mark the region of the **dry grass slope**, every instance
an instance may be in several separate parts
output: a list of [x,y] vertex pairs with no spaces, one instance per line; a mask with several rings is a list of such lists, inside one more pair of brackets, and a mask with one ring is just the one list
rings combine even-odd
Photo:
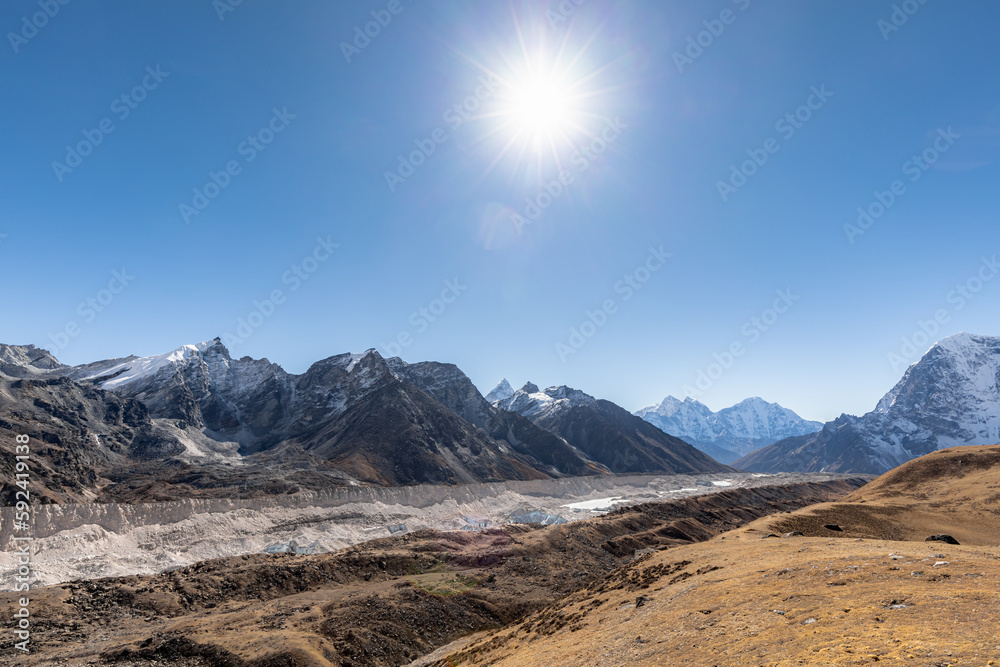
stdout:
[[[516,667],[574,665],[738,665],[759,666],[887,664],[933,666],[1000,665],[1000,496],[1000,446],[945,449],[899,467],[839,501],[766,517],[705,542],[654,554],[617,571],[512,626],[475,639],[433,664],[437,667],[491,665]],[[961,546],[923,541],[936,532],[957,536]],[[774,537],[799,530],[803,536]]]

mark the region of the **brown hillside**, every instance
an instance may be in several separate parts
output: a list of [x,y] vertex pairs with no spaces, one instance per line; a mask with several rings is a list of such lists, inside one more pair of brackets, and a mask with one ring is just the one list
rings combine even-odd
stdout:
[[938,451],[904,464],[878,478],[849,496],[847,500],[860,501],[890,501],[908,497],[920,501],[934,497],[940,499],[946,498],[977,503],[988,501],[996,502],[1000,492],[1000,445],[986,446],[962,446]]
[[[907,463],[883,475],[839,502],[820,504],[785,515],[761,521],[757,530],[781,534],[798,530],[808,536],[826,537],[830,536],[911,541],[921,541],[934,534],[950,534],[963,545],[1000,545],[1000,446],[970,446],[942,450]],[[825,525],[840,525],[842,532],[832,531]]]
[[823,538],[773,539],[734,539],[730,536],[662,552],[624,569],[509,628],[483,636],[437,662],[432,667],[536,667],[705,666],[790,667],[794,665],[841,666],[853,665],[982,666],[1000,664],[1000,613],[996,592],[1000,586],[1000,549],[877,541],[831,540]]
[[[517,667],[575,665],[739,665],[758,666],[891,664],[943,667],[949,665],[1000,665],[1000,490],[1000,446],[955,448],[936,452],[891,471],[842,500],[767,517],[703,543],[660,552],[615,572],[517,624],[456,647],[434,667],[489,665]],[[961,546],[923,540],[940,532],[956,537]]]

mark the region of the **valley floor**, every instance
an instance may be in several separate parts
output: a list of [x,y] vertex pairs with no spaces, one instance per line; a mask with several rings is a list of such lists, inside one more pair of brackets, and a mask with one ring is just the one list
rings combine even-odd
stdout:
[[[773,667],[881,664],[931,667],[1000,665],[1000,446],[945,449],[908,463],[870,482],[863,478],[737,488],[721,487],[713,493],[624,507],[592,519],[559,525],[515,524],[475,531],[417,530],[322,555],[256,554],[208,561],[158,574],[71,582],[32,591],[33,654],[15,657],[12,638],[0,640],[0,664],[237,667],[484,667],[668,665]],[[0,593],[0,615],[13,618],[17,595]],[[622,494],[593,490],[591,500]]]
[[[859,478],[823,482],[722,489],[716,493],[626,507],[592,520],[550,526],[512,525],[475,532],[423,530],[372,541],[327,555],[258,554],[208,561],[158,574],[73,582],[32,590],[32,655],[13,656],[13,640],[6,636],[0,643],[0,664],[57,665],[224,665],[228,667],[277,665],[346,666],[403,665],[476,631],[502,628],[554,604],[648,553],[705,540],[760,517],[842,497],[867,481]],[[18,594],[0,594],[0,614],[12,618]]]
[[[42,505],[35,508],[31,531],[34,540],[33,587],[80,579],[155,573],[215,558],[262,553],[268,548],[294,543],[320,554],[390,535],[392,530],[456,530],[502,526],[509,523],[543,519],[575,521],[595,516],[594,509],[613,506],[607,498],[618,498],[614,506],[683,498],[728,488],[751,488],[769,485],[845,478],[845,475],[807,474],[758,475],[742,473],[707,475],[615,475],[455,486],[425,485],[402,487],[342,487],[326,493],[304,493],[238,500],[198,498],[154,503]],[[0,555],[0,590],[10,590],[18,564],[10,540],[14,508],[1,508],[0,543],[7,547]]]

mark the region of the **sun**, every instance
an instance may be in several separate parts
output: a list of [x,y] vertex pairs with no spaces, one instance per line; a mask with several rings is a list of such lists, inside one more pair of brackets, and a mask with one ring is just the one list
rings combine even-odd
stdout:
[[540,145],[555,135],[568,131],[573,124],[574,114],[572,92],[565,84],[554,77],[537,75],[520,82],[515,81],[512,86],[509,114],[516,133],[524,135],[532,144]]
[[543,53],[532,57],[526,57],[519,68],[504,74],[505,90],[500,97],[496,115],[501,136],[506,136],[508,149],[515,149],[519,153],[526,151],[533,153],[558,151],[557,146],[564,145],[583,130],[586,94],[581,91],[580,81],[574,78],[572,69],[561,65],[557,59],[547,58]]
[[542,173],[554,169],[558,174],[566,170],[580,150],[595,140],[621,100],[624,83],[614,75],[622,55],[606,58],[601,26],[582,34],[569,29],[554,35],[551,29],[530,21],[523,24],[515,17],[513,30],[497,42],[479,45],[485,53],[456,52],[493,83],[489,98],[479,103],[473,100],[477,110],[474,119],[477,123],[466,128],[462,145],[469,151],[480,151],[489,162],[485,168],[483,179],[496,169],[509,173],[511,179],[537,179]]

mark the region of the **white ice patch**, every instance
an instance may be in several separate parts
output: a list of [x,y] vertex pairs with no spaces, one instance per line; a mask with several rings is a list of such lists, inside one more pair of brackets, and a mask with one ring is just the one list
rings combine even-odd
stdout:
[[584,501],[564,505],[560,506],[576,510],[591,510],[604,511],[612,509],[614,505],[619,502],[625,502],[624,497],[620,496]]

